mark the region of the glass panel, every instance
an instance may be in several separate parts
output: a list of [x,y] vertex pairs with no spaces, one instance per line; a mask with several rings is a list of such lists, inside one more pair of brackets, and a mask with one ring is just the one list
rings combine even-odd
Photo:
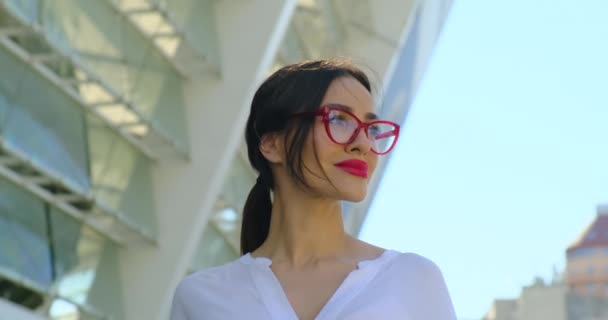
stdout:
[[569,259],[575,259],[580,258],[589,257],[597,255],[600,251],[600,249],[591,247],[593,248],[580,248],[570,251],[567,255]]
[[238,154],[233,160],[230,170],[227,176],[219,198],[217,207],[221,208],[211,218],[209,224],[215,224],[210,229],[214,227],[220,232],[225,241],[229,242],[237,254],[240,247],[240,234],[242,219],[242,209],[248,196],[250,191],[254,184],[255,174],[253,170]]
[[52,320],[77,319],[79,318],[79,314],[77,306],[71,303],[61,299],[57,299],[52,302],[48,313]]
[[248,162],[246,163],[240,156],[236,156],[233,160],[230,170],[227,176],[222,189],[221,198],[224,206],[239,208],[239,213],[243,207],[251,189],[255,182],[256,174],[250,166]]
[[39,0],[5,0],[6,5],[13,11],[20,16],[20,18],[29,22],[30,23],[34,23],[38,21],[38,12]]
[[240,235],[242,220],[242,216],[240,212],[232,208],[223,208],[214,214],[214,215],[210,221],[224,237],[234,248],[240,248]]
[[54,252],[54,261],[57,280],[56,286],[60,296],[82,304],[86,302],[88,292],[92,284],[103,248],[106,243],[105,239],[86,226],[66,215],[53,209],[50,216],[51,220],[52,241]]
[[[113,245],[88,227],[67,215],[51,208],[31,194],[0,177],[0,253],[0,278],[7,278],[9,283],[20,278],[33,285],[38,294],[54,292],[73,305],[80,309],[78,319],[94,319],[100,312],[88,304],[100,300],[90,301],[90,294],[94,288],[103,250],[112,249]],[[115,283],[104,293],[119,297],[119,285]],[[37,297],[33,292],[28,298],[18,299],[17,303],[26,305],[32,303],[31,299]],[[9,292],[25,292],[23,287],[15,281],[13,289],[3,288]],[[111,265],[117,263],[117,259],[111,258],[104,263]],[[119,304],[113,303],[113,309],[103,311],[114,313]],[[118,279],[117,273],[107,272],[110,278]],[[50,313],[62,313],[54,310],[60,307],[51,307]],[[37,308],[43,302],[38,300],[37,304],[30,306]],[[107,281],[97,283],[97,286],[104,286]]]
[[90,314],[83,310],[79,309],[78,305],[70,302],[63,299],[55,299],[51,304],[48,311],[48,316],[49,314],[51,320],[95,320],[108,319],[102,315],[97,316]]
[[38,285],[43,288],[50,288],[52,281],[51,251],[48,243],[47,228],[44,208],[44,204],[33,196],[18,188],[4,178],[0,178],[0,253],[0,273],[4,269],[17,274]]
[[0,49],[0,67],[3,75],[0,79],[0,118],[0,131],[5,142],[12,148],[32,158],[36,165],[63,177],[71,187],[84,193],[89,189],[88,168],[88,160],[83,112],[79,106],[48,81],[42,78],[28,66],[3,49]]
[[217,49],[217,33],[215,29],[215,19],[213,13],[215,10],[214,5],[214,1],[206,0],[199,1],[185,0],[152,0],[149,2],[157,2],[167,8],[180,29],[185,30],[188,43],[199,54],[214,65],[219,65],[220,58]]
[[[108,1],[90,1],[67,0],[63,1],[44,1],[44,11],[45,31],[54,43],[61,43],[65,48],[77,54],[77,59],[87,66],[114,90],[138,107],[147,118],[154,119],[157,124],[184,149],[188,146],[182,97],[182,82],[180,77],[151,41],[139,32],[126,17],[114,10]],[[88,94],[83,89],[83,94]]]
[[235,249],[231,246],[217,229],[211,223],[207,225],[192,263],[192,269],[197,270],[210,267],[222,265],[235,259],[239,256]]
[[413,23],[405,44],[402,48],[397,63],[389,81],[388,86],[384,92],[381,113],[380,111],[381,118],[385,118],[398,123],[403,121],[411,104],[416,88],[414,87],[415,79],[415,71],[418,60],[419,50],[418,42],[420,37],[420,30],[421,26],[420,11],[418,10],[415,14]]
[[155,213],[153,205],[152,174],[151,162],[115,133],[98,120],[88,115],[87,117],[89,131],[88,133],[90,152],[92,188],[95,195],[103,204],[111,209],[120,211],[125,214],[127,219],[155,235],[156,227]]

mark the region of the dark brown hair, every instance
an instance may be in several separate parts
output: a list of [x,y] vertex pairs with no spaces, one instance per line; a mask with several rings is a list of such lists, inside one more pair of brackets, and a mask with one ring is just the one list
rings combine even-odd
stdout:
[[305,140],[314,124],[314,117],[296,118],[290,117],[295,113],[318,110],[331,82],[339,77],[351,77],[359,81],[371,93],[371,86],[367,75],[349,61],[344,59],[325,59],[299,63],[286,66],[275,72],[261,84],[254,96],[249,117],[247,121],[245,135],[249,160],[253,168],[260,174],[244,205],[241,233],[241,253],[245,254],[254,251],[265,241],[269,231],[272,206],[270,191],[274,188],[274,181],[269,163],[259,150],[261,138],[264,134],[281,132],[290,134],[290,142],[286,147],[287,168],[290,175],[303,186],[307,186],[303,174],[302,151]]

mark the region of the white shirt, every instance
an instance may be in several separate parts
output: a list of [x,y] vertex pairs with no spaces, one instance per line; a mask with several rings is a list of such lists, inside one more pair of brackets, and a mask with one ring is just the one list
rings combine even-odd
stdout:
[[[328,320],[345,319],[352,320],[367,319],[442,320],[455,320],[456,316],[440,269],[432,261],[417,254],[387,250],[376,259],[357,262],[358,268],[351,271],[316,317],[315,320]],[[278,280],[270,268],[272,261],[264,257],[253,257],[248,253],[223,266],[201,270],[190,275],[181,281],[176,290],[170,320],[260,319],[294,320],[298,318]]]

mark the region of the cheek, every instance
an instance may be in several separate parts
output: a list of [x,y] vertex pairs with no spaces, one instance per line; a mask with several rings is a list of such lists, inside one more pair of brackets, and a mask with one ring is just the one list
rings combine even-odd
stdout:
[[327,151],[328,146],[328,142],[324,136],[323,127],[317,126],[310,131],[302,150],[302,158],[305,165],[316,173],[321,174],[322,170],[326,170],[325,164],[330,156]]
[[324,130],[316,136],[317,152],[319,160],[326,170],[330,170],[334,168],[334,164],[345,159],[348,155],[345,151],[345,146],[334,143],[327,135]]
[[332,142],[326,133],[324,126],[322,124],[318,124],[314,129],[314,133],[310,136],[315,140],[310,143],[311,146],[316,146],[316,152],[319,159],[322,163],[325,162],[321,160],[331,160],[332,155],[343,150],[342,146],[336,144]]

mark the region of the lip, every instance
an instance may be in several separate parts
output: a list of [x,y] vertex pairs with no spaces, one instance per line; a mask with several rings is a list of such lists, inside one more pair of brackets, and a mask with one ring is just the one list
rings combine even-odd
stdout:
[[359,177],[366,178],[368,177],[368,164],[364,161],[356,159],[349,159],[335,164],[335,166],[343,170],[348,173]]

